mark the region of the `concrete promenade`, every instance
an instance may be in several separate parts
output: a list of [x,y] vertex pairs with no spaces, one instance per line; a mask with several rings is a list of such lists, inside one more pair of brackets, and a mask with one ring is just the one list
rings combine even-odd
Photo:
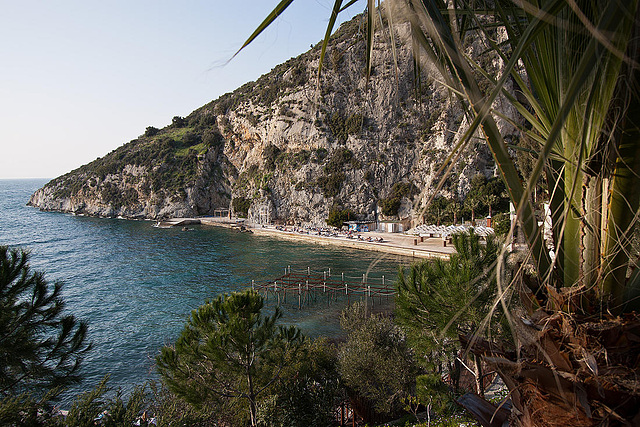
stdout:
[[382,242],[371,242],[343,236],[332,237],[293,231],[282,231],[269,226],[264,228],[250,228],[255,233],[285,239],[325,245],[332,245],[363,250],[373,251],[418,258],[442,258],[447,259],[454,250],[450,245],[445,247],[441,238],[426,238],[421,242],[419,237],[410,236],[399,233],[367,232],[356,233],[366,239],[370,237],[374,240],[382,237]]
[[[331,245],[363,250],[380,252],[416,258],[447,258],[455,251],[451,245],[444,246],[442,238],[423,238],[397,233],[373,232],[364,232],[356,233],[350,238],[343,234],[339,234],[335,236],[321,235],[313,231],[290,227],[260,226],[251,227],[246,224],[242,224],[249,230],[255,234],[290,240],[323,245]],[[237,227],[239,223],[234,219],[223,217],[203,217],[199,218],[176,218],[157,223],[159,227],[173,227],[197,224],[226,227],[230,228]],[[375,241],[367,241],[368,237]],[[361,236],[362,240],[358,239],[357,235]],[[383,242],[377,242],[380,238]]]

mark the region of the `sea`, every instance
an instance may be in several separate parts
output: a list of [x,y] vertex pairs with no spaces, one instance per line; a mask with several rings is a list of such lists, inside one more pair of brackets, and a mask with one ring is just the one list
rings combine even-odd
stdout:
[[[220,294],[241,290],[251,286],[252,279],[257,282],[276,279],[288,268],[293,270],[331,271],[332,275],[359,278],[365,273],[368,278],[394,280],[400,266],[409,264],[412,260],[394,255],[284,240],[209,226],[190,226],[190,230],[156,228],[153,221],[97,218],[43,211],[26,206],[30,196],[48,180],[28,180],[0,180],[0,244],[29,251],[31,270],[43,272],[48,282],[62,281],[66,312],[89,322],[89,339],[94,344],[82,367],[83,383],[69,390],[63,397],[63,404],[80,392],[92,388],[106,375],[110,376],[109,385],[127,392],[136,385],[158,378],[154,364],[155,358],[162,346],[172,344],[178,336],[192,310]],[[314,338],[320,336],[340,338],[339,314],[347,302],[328,303],[323,297],[316,302],[298,309],[297,301],[282,305],[283,315],[281,322],[287,325],[297,325],[305,335]],[[276,303],[273,297],[265,305],[265,313],[272,311]]]

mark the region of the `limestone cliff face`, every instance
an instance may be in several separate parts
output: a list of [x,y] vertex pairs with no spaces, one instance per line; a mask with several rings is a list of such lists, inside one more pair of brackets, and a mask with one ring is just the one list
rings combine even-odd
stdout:
[[[326,56],[319,84],[316,79],[320,51],[319,46],[274,68],[270,73],[198,109],[185,118],[176,117],[171,125],[161,130],[148,128],[144,135],[97,160],[50,182],[31,197],[29,204],[42,209],[105,216],[157,219],[169,217],[207,215],[217,208],[229,208],[246,212],[256,223],[261,219],[293,221],[297,223],[323,225],[331,208],[348,208],[364,217],[380,211],[379,205],[392,194],[397,183],[408,184],[396,215],[405,218],[416,217],[429,190],[439,178],[436,174],[467,121],[460,109],[423,69],[419,86],[415,83],[412,56],[405,43],[398,43],[398,68],[394,64],[387,35],[379,32],[374,54],[372,78],[367,82],[364,76],[363,19],[358,17],[347,23],[334,35]],[[472,176],[478,173],[492,173],[491,155],[481,143],[461,156],[444,190],[450,194],[463,195]],[[399,27],[397,37],[402,40],[404,30]]]

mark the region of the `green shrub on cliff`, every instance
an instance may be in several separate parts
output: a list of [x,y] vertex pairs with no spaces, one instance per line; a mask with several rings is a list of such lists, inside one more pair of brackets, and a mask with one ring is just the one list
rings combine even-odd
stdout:
[[323,175],[318,178],[316,182],[318,187],[322,190],[324,196],[328,198],[337,196],[345,179],[345,174],[340,172],[341,173],[334,173],[327,175]]
[[270,170],[274,170],[276,167],[276,161],[281,151],[278,147],[272,144],[268,144],[264,149],[262,154],[265,166],[265,169]]
[[390,198],[380,199],[378,203],[381,209],[381,213],[386,216],[394,216],[398,214],[398,211],[401,205],[401,199],[392,197]]
[[232,201],[232,206],[234,211],[238,217],[246,218],[251,205],[251,200],[243,197],[235,197]]
[[346,148],[339,148],[332,153],[329,160],[325,166],[324,171],[328,174],[336,173],[341,172],[346,165],[354,161],[354,156],[352,151]]
[[326,117],[324,121],[327,125],[331,133],[338,141],[343,142],[347,140],[349,135],[357,135],[361,132],[364,121],[362,114],[354,113],[346,116],[339,112],[334,112]]
[[398,211],[401,205],[402,198],[406,197],[411,198],[418,191],[415,185],[411,183],[397,182],[393,186],[389,197],[378,200],[378,203],[384,216],[394,216],[398,214]]
[[343,223],[347,221],[353,220],[356,218],[355,213],[350,209],[346,209],[334,208],[330,210],[327,220],[326,221],[327,225],[339,228],[342,227]]

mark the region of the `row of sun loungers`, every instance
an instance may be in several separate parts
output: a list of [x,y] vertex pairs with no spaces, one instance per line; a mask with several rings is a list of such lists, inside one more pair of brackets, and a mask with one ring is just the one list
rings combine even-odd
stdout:
[[363,237],[360,233],[351,231],[339,231],[335,228],[321,227],[298,227],[276,226],[276,230],[292,233],[312,235],[337,238],[356,239],[362,241],[377,243],[381,243],[385,240],[380,237],[375,238],[370,236],[368,237]]
[[477,226],[475,227],[462,225],[456,226],[451,225],[449,226],[428,225],[424,224],[413,228],[406,233],[408,234],[426,237],[441,237],[444,239],[449,237],[454,234],[466,232],[473,228],[474,233],[482,237],[486,237],[487,235],[494,234],[493,228],[484,226]]

